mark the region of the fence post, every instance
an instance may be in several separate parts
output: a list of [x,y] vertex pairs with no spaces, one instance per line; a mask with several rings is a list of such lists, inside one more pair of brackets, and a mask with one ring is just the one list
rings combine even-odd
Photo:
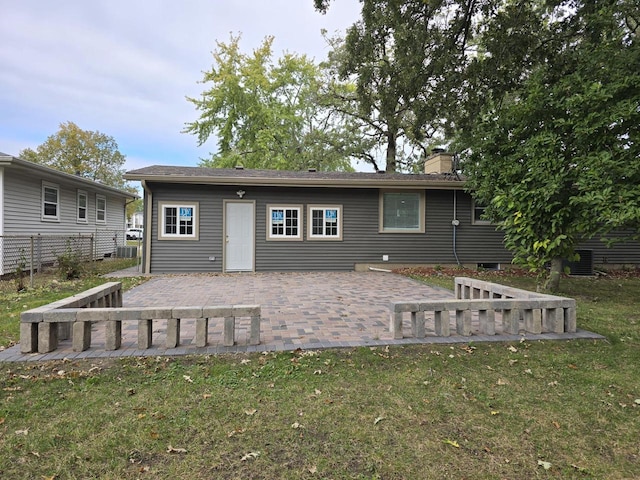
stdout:
[[33,235],[31,236],[30,237],[30,288],[33,289],[34,287],[34,239]]

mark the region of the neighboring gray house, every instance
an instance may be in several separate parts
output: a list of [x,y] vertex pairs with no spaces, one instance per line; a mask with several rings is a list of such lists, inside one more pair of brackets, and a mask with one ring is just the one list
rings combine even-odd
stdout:
[[42,253],[42,246],[46,238],[76,235],[80,238],[93,238],[92,252],[99,258],[112,253],[117,245],[124,245],[125,214],[126,204],[137,197],[133,194],[77,176],[65,173],[0,152],[0,275],[14,271],[16,267],[16,249],[20,249],[22,255],[29,256],[29,246],[25,246],[24,238],[37,235],[40,254],[39,261],[50,263],[55,252]]
[[[511,263],[512,255],[503,247],[503,234],[481,218],[482,210],[464,190],[464,181],[451,172],[450,156],[440,154],[427,162],[424,174],[305,172],[166,166],[152,166],[128,172],[124,178],[141,181],[144,192],[144,212],[145,228],[143,265],[145,273],[201,272],[351,270],[372,267],[390,268],[401,265],[456,265],[496,267]],[[598,241],[586,246],[596,263],[613,265],[640,264],[640,247],[639,243],[623,244],[609,250]]]

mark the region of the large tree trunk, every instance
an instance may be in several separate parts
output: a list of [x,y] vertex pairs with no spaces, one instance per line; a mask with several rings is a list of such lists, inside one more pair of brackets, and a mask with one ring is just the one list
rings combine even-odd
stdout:
[[543,291],[550,293],[554,293],[558,291],[559,287],[562,270],[563,259],[560,257],[555,257],[551,262],[551,267],[547,278],[543,286]]
[[388,173],[395,173],[397,168],[396,155],[396,137],[395,132],[387,130],[387,139],[386,162],[386,166],[385,171]]

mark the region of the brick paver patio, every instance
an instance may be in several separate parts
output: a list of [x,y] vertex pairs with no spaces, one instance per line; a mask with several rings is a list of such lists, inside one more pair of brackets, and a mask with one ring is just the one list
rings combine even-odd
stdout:
[[[260,304],[262,309],[261,345],[250,346],[248,340],[249,320],[240,320],[237,325],[235,347],[222,346],[222,321],[213,321],[209,329],[209,347],[195,347],[195,321],[186,319],[181,323],[181,345],[171,349],[165,348],[165,321],[159,320],[153,323],[153,348],[144,350],[137,349],[137,322],[124,322],[122,348],[114,351],[104,351],[104,325],[94,324],[91,348],[83,352],[73,352],[70,341],[62,341],[56,351],[45,354],[20,354],[19,345],[0,352],[0,361],[49,360],[67,358],[97,358],[143,355],[149,356],[285,350],[423,343],[446,343],[517,340],[519,336],[502,334],[498,325],[494,336],[480,335],[476,321],[472,337],[463,337],[455,334],[455,319],[451,324],[452,337],[434,337],[432,322],[427,321],[427,337],[423,339],[409,338],[394,340],[389,330],[389,302],[394,301],[455,298],[452,291],[428,286],[406,277],[386,272],[301,272],[295,273],[217,274],[155,276],[145,283],[125,293],[123,297],[124,306],[191,306],[245,304]],[[580,330],[574,334],[557,334],[527,335],[528,339],[602,338],[597,335]],[[404,331],[411,332],[408,319]]]

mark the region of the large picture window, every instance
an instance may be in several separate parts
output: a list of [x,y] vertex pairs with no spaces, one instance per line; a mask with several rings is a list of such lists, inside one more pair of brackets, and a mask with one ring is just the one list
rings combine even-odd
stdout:
[[77,194],[77,223],[87,223],[87,216],[88,196],[86,192],[78,189]]
[[106,211],[107,207],[106,202],[106,197],[101,195],[96,195],[96,223],[106,224],[106,217],[107,213]]
[[270,205],[267,209],[268,220],[267,218],[268,232],[267,238],[273,240],[302,240],[302,207],[297,205],[296,206],[278,205]]
[[42,220],[48,220],[59,221],[60,195],[58,185],[47,183],[42,183]]
[[308,239],[342,240],[342,206],[336,205],[327,206],[313,205],[308,205]]
[[424,220],[425,216],[425,199],[424,192],[406,191],[382,191],[380,194],[380,231],[386,233],[423,233],[425,230]]
[[198,239],[198,203],[186,203],[182,204],[168,203],[161,203],[159,206],[161,219],[160,226],[160,233],[159,237],[162,239]]

